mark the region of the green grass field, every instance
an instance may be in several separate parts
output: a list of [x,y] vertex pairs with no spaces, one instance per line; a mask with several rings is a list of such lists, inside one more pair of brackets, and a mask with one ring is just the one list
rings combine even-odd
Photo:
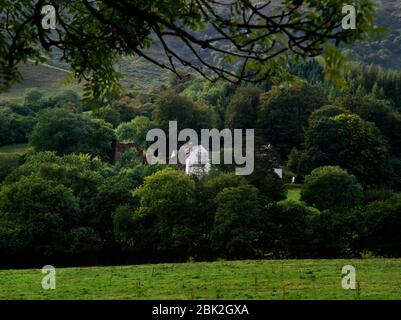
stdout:
[[17,153],[22,154],[26,152],[28,148],[28,144],[11,144],[13,145],[0,146],[0,154],[4,154]]
[[288,189],[287,198],[289,200],[300,201],[300,197],[301,189]]
[[[351,299],[401,299],[401,259],[351,259],[349,260],[267,260],[227,261],[192,263],[80,268],[61,268],[56,270],[56,290],[43,290],[41,286],[42,274],[40,269],[20,270],[0,270],[0,299]],[[341,285],[342,275],[341,271],[344,265],[353,265],[356,269],[357,290],[344,290]]]

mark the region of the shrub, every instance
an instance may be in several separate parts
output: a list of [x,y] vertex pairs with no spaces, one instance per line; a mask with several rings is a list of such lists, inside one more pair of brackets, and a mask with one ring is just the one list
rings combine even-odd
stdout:
[[362,242],[365,249],[373,252],[378,255],[399,257],[401,254],[401,195],[397,195],[384,201],[376,201],[369,204],[363,209],[361,215],[363,219]]
[[147,117],[143,116],[138,116],[130,122],[121,124],[117,127],[116,132],[117,139],[122,142],[127,143],[134,143],[140,148],[144,149],[150,144],[146,140],[146,136],[149,130],[153,129],[153,124]]
[[305,144],[308,162],[308,168],[313,169],[321,166],[330,165],[337,165],[346,169],[357,177],[359,182],[364,185],[378,185],[387,183],[390,175],[390,169],[389,156],[387,143],[377,128],[373,123],[364,121],[358,116],[354,114],[342,114],[337,116],[328,118],[323,118],[319,121],[311,125],[306,133],[305,140]]
[[0,183],[15,169],[19,166],[20,162],[20,155],[16,154],[1,154],[0,152]]
[[109,160],[112,142],[114,138],[114,132],[111,127],[101,120],[96,119],[92,119],[84,115],[70,112],[60,109],[56,109],[48,111],[41,115],[30,137],[30,142],[36,151],[55,151],[58,155],[62,155],[72,153],[87,153],[94,156],[98,156],[105,160]]
[[36,255],[40,257],[47,257],[63,253],[68,249],[68,231],[78,222],[80,211],[77,198],[73,194],[71,190],[50,180],[46,180],[38,176],[32,175],[22,178],[13,184],[3,186],[0,193],[0,251],[2,256],[7,255],[15,255],[31,257]]
[[118,111],[110,107],[103,107],[105,108],[100,108],[100,109],[93,112],[93,117],[104,120],[106,122],[110,123],[113,127],[114,128],[118,126],[121,122],[120,115]]
[[[193,253],[200,238],[203,233],[199,229],[201,218],[194,209],[195,203],[195,183],[183,172],[168,167],[150,176],[146,177],[143,185],[135,189],[133,194],[139,203],[139,207],[133,212],[133,216],[139,221],[146,221],[145,228],[150,235],[151,233],[151,238],[139,240],[142,242],[146,241],[150,249],[158,253],[161,260],[165,259],[168,257],[179,260],[185,259]],[[134,239],[137,239],[134,234]]]
[[133,147],[124,152],[119,162],[119,166],[127,168],[132,168],[140,164],[141,164],[141,155],[139,151],[135,148]]
[[395,195],[393,191],[387,189],[381,188],[377,189],[369,189],[365,190],[364,195],[364,204],[367,204],[376,201],[384,201],[394,196]]
[[301,193],[301,200],[321,210],[326,210],[326,209],[337,212],[343,212],[354,207],[362,202],[363,198],[363,190],[361,186],[357,181],[356,176],[351,175],[345,170],[337,166],[327,166],[314,169],[311,174],[305,177],[305,183]]
[[314,111],[310,116],[308,120],[310,126],[316,123],[323,118],[328,118],[336,116],[342,114],[346,114],[350,112],[345,109],[346,108],[330,105],[326,105]]
[[255,128],[257,117],[258,110],[259,106],[259,96],[261,92],[258,88],[249,86],[237,89],[236,93],[232,96],[230,102],[226,108],[225,121],[226,127],[233,129],[246,129]]
[[274,88],[261,96],[261,101],[258,115],[257,124],[259,131],[266,141],[274,146],[284,160],[292,148],[295,147],[299,148],[304,141],[304,132],[308,124],[308,119],[311,113],[322,106],[327,104],[327,99],[321,87],[315,86],[305,83],[293,85],[287,85]]
[[264,228],[264,248],[267,253],[277,257],[289,257],[293,258],[304,257],[310,253],[311,229],[310,218],[319,213],[315,208],[310,208],[299,202],[291,200],[286,200],[276,203],[272,203],[267,206],[266,211]]
[[285,200],[287,196],[287,189],[283,181],[280,177],[275,174],[269,174],[261,181],[259,189],[267,201],[271,202]]
[[263,221],[262,210],[258,191],[254,186],[244,185],[244,186],[224,188],[218,195],[215,200],[217,205],[214,226],[212,233],[212,246],[216,254],[223,257],[235,259],[248,258],[253,258],[261,255],[261,241],[260,237],[263,231]]

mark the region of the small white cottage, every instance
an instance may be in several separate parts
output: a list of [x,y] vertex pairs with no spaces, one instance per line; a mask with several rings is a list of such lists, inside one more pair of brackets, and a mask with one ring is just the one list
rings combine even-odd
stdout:
[[192,175],[201,176],[208,173],[211,169],[210,156],[208,150],[201,145],[194,145],[190,142],[185,144],[179,149],[178,154],[175,150],[171,155],[170,162],[173,158],[177,158],[175,161],[184,165],[181,161],[185,159],[185,171],[187,175]]
[[189,152],[186,158],[186,166],[185,170],[188,175],[192,175],[201,176],[208,173],[211,168],[209,153],[202,145],[197,145],[190,148]]

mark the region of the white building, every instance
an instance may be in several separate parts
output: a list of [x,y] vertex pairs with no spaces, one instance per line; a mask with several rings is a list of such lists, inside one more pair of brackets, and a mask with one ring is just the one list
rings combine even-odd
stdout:
[[185,159],[185,170],[186,174],[190,175],[194,175],[201,176],[208,173],[210,171],[211,167],[209,152],[201,145],[197,145],[193,146],[192,143],[186,143],[179,149],[178,154],[175,150],[171,155],[170,160],[177,157],[177,163],[180,163],[179,159]]
[[186,160],[186,166],[185,170],[188,175],[195,175],[200,176],[209,172],[211,168],[209,153],[202,145],[197,145],[192,147],[191,147],[187,155]]

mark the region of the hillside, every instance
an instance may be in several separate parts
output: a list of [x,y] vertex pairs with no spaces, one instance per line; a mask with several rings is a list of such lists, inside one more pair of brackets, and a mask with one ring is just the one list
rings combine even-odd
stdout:
[[[22,83],[14,85],[9,92],[0,94],[0,100],[19,100],[23,95],[25,90],[31,88],[37,88],[47,91],[49,95],[53,95],[56,91],[69,89],[73,89],[79,92],[82,92],[82,86],[75,82],[68,84],[63,83],[68,76],[68,71],[55,65],[59,64],[52,61],[45,65],[36,65],[32,63],[22,64],[19,67],[24,80]],[[120,62],[118,67],[123,76],[122,85],[128,90],[146,90],[152,87],[163,83],[166,72],[155,66],[139,58],[130,59],[126,58]]]
[[389,33],[385,38],[376,40],[372,43],[366,43],[355,46],[351,52],[352,57],[367,64],[376,64],[388,69],[394,69],[401,70],[401,2],[398,0],[381,0],[377,15],[377,25],[382,26],[387,28]]
[[53,94],[60,90],[67,89],[74,89],[80,91],[80,87],[76,82],[68,85],[62,83],[69,75],[68,71],[62,69],[51,65],[36,65],[32,63],[28,63],[26,64],[20,64],[19,69],[23,77],[24,81],[21,83],[14,85],[9,92],[0,94],[0,100],[19,100],[23,95],[25,90],[31,88],[36,88],[44,90],[51,94]]

